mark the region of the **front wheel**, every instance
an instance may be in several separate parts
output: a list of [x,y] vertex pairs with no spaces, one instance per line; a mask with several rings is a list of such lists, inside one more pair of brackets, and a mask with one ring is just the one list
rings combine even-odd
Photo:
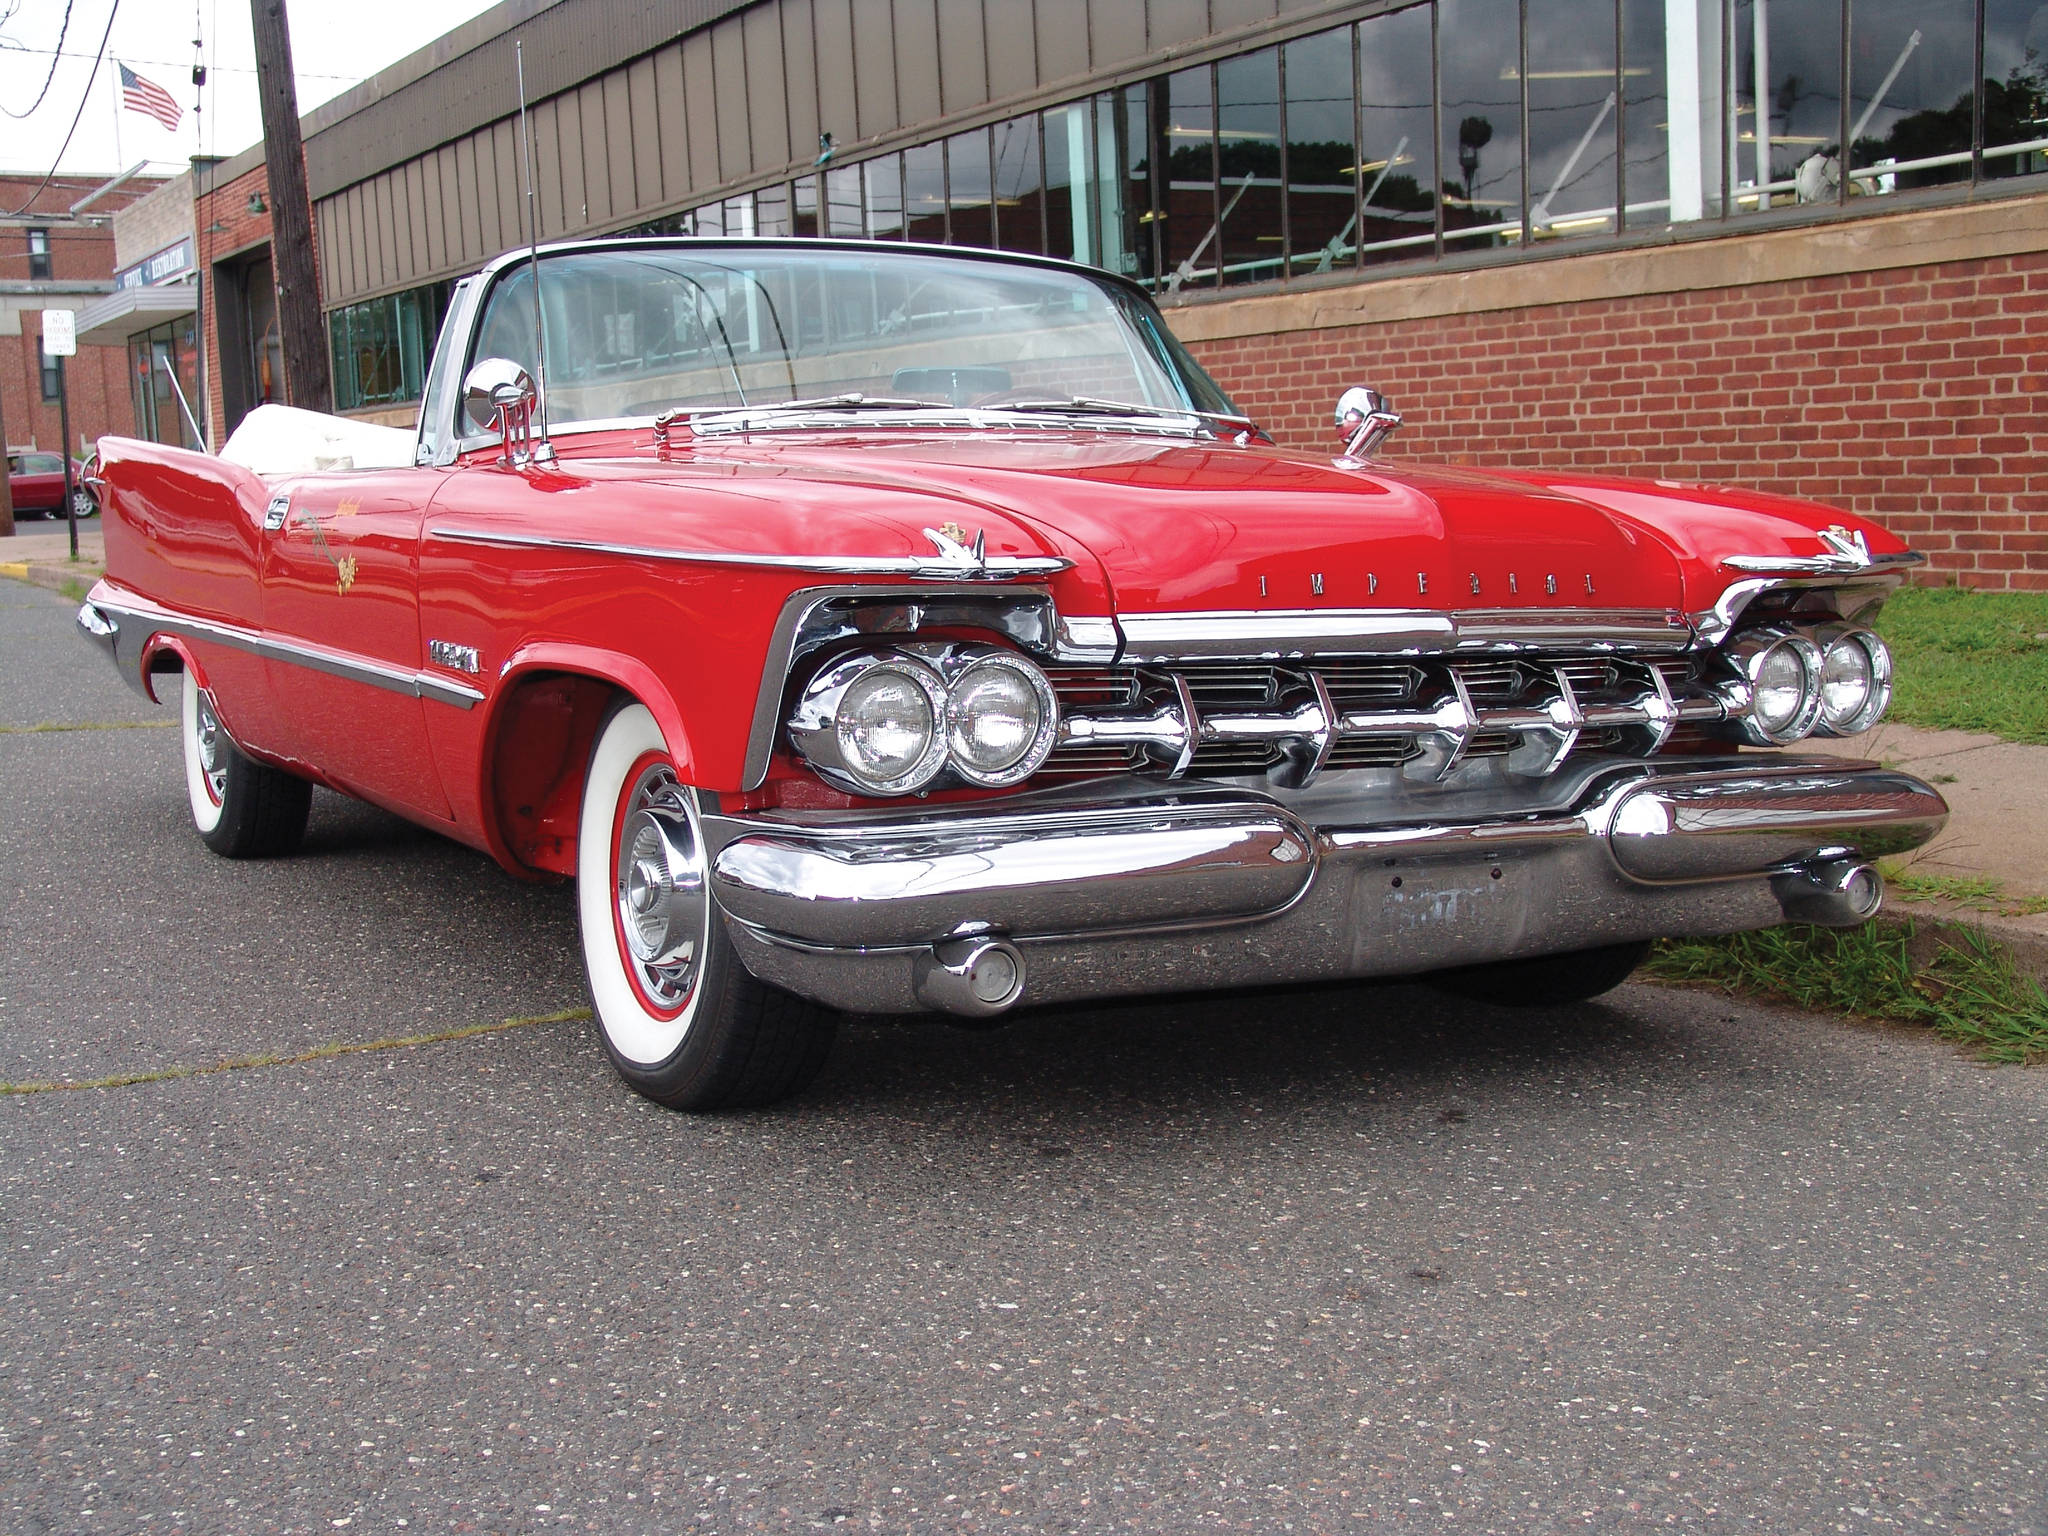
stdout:
[[658,726],[646,707],[628,701],[614,710],[598,733],[586,779],[578,839],[577,900],[581,944],[593,1014],[614,1067],[634,1090],[670,1108],[698,1111],[766,1105],[804,1088],[822,1067],[837,1025],[831,1012],[758,982],[739,961],[711,896],[697,792],[682,783]]
[[312,784],[247,757],[235,745],[219,722],[213,699],[188,667],[183,674],[182,727],[188,796],[193,822],[203,842],[216,854],[235,859],[286,855],[297,849],[309,818]]
[[1460,997],[1510,1008],[1561,1006],[1586,1001],[1615,989],[1635,971],[1651,949],[1648,940],[1565,954],[1491,963],[1435,973],[1422,978],[1431,987]]

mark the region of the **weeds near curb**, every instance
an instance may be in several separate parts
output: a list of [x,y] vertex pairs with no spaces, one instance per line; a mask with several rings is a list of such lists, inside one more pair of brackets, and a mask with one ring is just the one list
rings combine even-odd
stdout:
[[25,726],[0,726],[0,735],[61,733],[66,732],[166,728],[176,727],[181,722],[174,720],[146,720],[140,721],[84,722],[46,722]]
[[557,1023],[590,1018],[587,1007],[538,1016],[522,1017],[421,1035],[388,1038],[366,1042],[334,1042],[297,1053],[250,1056],[197,1065],[181,1065],[150,1071],[114,1075],[90,1080],[11,1083],[0,1082],[0,1095],[25,1095],[131,1086],[264,1067],[295,1065],[360,1053],[394,1050],[477,1037],[535,1025]]
[[1994,942],[1970,929],[1952,930],[1936,938],[1932,959],[1916,968],[1911,954],[1916,926],[1910,921],[1889,928],[1870,923],[1849,931],[1794,925],[1718,938],[1664,941],[1656,947],[1646,969],[1657,979],[1714,986],[1728,993],[1774,996],[1807,1008],[1920,1024],[1991,1063],[2023,1063],[2048,1058],[2048,995],[2037,981],[2018,973]]
[[1947,901],[1976,911],[1997,912],[2006,916],[2027,916],[2048,912],[2048,897],[2010,895],[1998,880],[1991,876],[1963,877],[1926,875],[1887,862],[1880,865],[1888,893],[1906,902]]

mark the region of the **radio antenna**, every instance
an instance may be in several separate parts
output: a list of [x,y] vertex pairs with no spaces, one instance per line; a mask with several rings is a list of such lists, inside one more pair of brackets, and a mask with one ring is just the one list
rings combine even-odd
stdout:
[[549,441],[548,415],[547,352],[538,260],[538,229],[532,171],[533,152],[523,73],[523,41],[515,38],[515,58],[520,110],[521,142],[523,151],[530,262],[535,312],[538,380],[539,438],[530,451],[535,462],[551,462],[556,456]]

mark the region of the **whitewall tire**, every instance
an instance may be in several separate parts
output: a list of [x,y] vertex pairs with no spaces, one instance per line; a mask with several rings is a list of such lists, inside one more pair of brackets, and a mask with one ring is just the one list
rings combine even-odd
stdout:
[[182,678],[181,731],[189,808],[196,832],[212,851],[228,858],[276,857],[296,850],[310,816],[311,784],[247,756],[237,747],[220,722],[213,699],[188,666]]
[[709,888],[707,851],[698,794],[681,780],[658,725],[643,704],[623,699],[598,730],[586,777],[578,834],[577,905],[582,954],[594,1017],[612,1064],[635,1090],[672,1108],[704,1110],[766,1104],[799,1090],[815,1076],[830,1048],[835,1022],[829,1011],[762,985],[739,962]]

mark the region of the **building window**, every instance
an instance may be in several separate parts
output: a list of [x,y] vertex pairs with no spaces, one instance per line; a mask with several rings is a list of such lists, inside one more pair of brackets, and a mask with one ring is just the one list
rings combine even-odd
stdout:
[[1364,19],[930,142],[693,210],[687,226],[701,234],[817,233],[1049,252],[1124,273],[1162,292],[1301,280],[1349,268],[1492,251],[1504,255],[1654,226],[1737,220],[1806,204],[1878,212],[1887,197],[1935,185],[2048,173],[2048,3],[2022,0],[1578,0],[1570,7],[1515,0],[1423,0]]
[[62,391],[62,381],[60,360],[43,355],[41,359],[41,398],[47,402],[59,401]]
[[34,280],[49,280],[52,276],[49,231],[45,229],[29,229],[27,233],[29,261],[29,279]]
[[338,309],[329,314],[335,405],[341,411],[407,404],[421,399],[426,374],[453,289],[444,281]]
[[186,316],[129,338],[128,353],[136,435],[146,440],[200,449],[192,403],[197,397],[195,333],[193,316]]

